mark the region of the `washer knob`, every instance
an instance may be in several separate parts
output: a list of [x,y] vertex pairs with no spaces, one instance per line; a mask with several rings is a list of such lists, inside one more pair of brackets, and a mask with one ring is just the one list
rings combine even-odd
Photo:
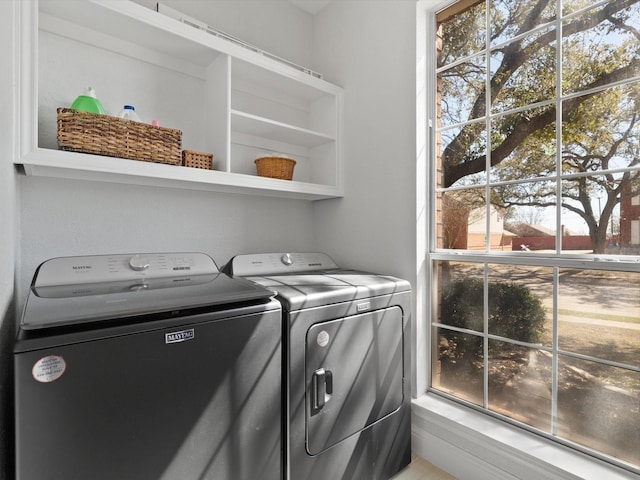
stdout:
[[130,268],[136,271],[143,271],[147,269],[150,265],[149,260],[146,256],[138,255],[133,255],[129,260],[129,264]]
[[289,253],[282,254],[281,261],[284,265],[289,266],[293,264],[293,259]]

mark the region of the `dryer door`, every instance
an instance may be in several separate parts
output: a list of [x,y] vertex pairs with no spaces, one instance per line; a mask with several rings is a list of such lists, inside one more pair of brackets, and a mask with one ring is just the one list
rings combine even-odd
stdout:
[[403,348],[402,311],[398,306],[385,309],[316,324],[308,330],[306,340],[305,370],[306,378],[306,436],[307,450],[310,455],[319,454],[342,440],[364,429],[400,408],[403,398]]

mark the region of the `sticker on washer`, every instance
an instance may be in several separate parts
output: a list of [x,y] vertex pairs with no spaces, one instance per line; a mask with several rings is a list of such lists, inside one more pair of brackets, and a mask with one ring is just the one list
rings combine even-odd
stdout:
[[317,343],[320,347],[324,347],[328,345],[330,338],[330,336],[328,332],[323,330],[324,331],[319,332],[316,339]]
[[32,375],[35,380],[42,383],[49,383],[58,380],[64,373],[66,369],[66,363],[62,356],[54,355],[49,355],[38,360],[34,365],[32,369]]

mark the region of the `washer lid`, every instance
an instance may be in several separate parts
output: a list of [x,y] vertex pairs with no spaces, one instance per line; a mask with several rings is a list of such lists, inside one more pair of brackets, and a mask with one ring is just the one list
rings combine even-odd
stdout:
[[[25,330],[32,330],[161,313],[195,308],[228,306],[242,302],[262,300],[273,296],[273,292],[256,284],[220,273],[211,259],[203,254],[160,254],[150,255],[121,255],[57,258],[43,263],[37,270],[25,306],[20,327]],[[64,283],[70,278],[74,279],[75,283]],[[148,265],[143,270],[138,269],[143,265]]]

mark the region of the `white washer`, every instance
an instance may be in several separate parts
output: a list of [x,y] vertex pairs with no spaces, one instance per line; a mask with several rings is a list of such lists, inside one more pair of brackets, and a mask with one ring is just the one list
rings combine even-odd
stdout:
[[242,279],[233,279],[219,271],[212,259],[203,253],[163,253],[159,254],[111,255],[54,258],[45,262],[37,269],[26,303],[14,351],[15,377],[16,472],[17,480],[148,480],[171,479],[247,480],[282,480],[281,308],[269,290]]

